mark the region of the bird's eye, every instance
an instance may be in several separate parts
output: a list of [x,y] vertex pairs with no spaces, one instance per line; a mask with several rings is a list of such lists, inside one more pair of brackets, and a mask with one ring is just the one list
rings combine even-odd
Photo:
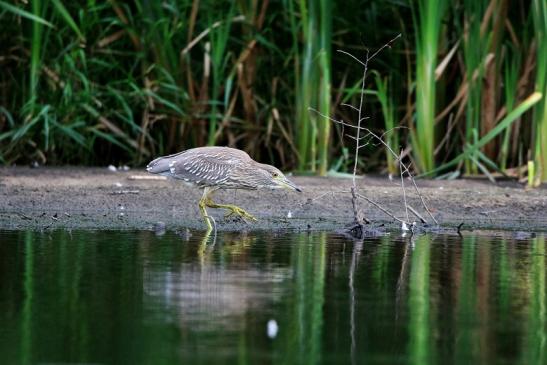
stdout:
[[275,178],[279,176],[278,173],[274,172],[273,171],[272,176]]

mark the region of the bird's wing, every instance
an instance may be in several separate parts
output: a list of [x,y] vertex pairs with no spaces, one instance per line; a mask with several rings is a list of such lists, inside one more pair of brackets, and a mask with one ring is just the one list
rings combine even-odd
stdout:
[[[221,150],[197,150],[190,150],[183,154],[173,159],[169,164],[169,172],[172,177],[204,186],[212,186],[220,184],[231,184],[231,171],[236,167],[244,167],[251,161],[250,157],[243,151],[235,150],[229,151],[232,153],[225,153]],[[234,153],[234,151],[240,152],[242,153]]]

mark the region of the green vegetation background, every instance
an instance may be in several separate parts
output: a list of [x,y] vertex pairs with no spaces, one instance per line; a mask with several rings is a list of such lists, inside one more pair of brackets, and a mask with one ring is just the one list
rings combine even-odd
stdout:
[[[355,124],[357,113],[346,104],[359,105],[362,66],[350,57],[335,50],[341,49],[364,61],[367,49],[376,50],[399,34],[403,35],[370,63],[365,84],[365,125],[384,140],[419,172],[505,174],[522,177],[528,174],[531,183],[547,179],[547,112],[545,98],[547,87],[547,5],[545,1],[463,0],[441,2],[424,0],[377,1],[336,1],[306,0],[260,1],[252,0],[222,1],[203,0],[121,1],[0,0],[0,162],[5,164],[37,162],[41,164],[144,164],[155,156],[203,145],[228,145],[244,149],[255,158],[288,169],[325,174],[328,170],[347,171],[352,161],[355,141],[346,135],[350,130],[308,111],[310,107],[340,120]],[[397,173],[397,159],[371,139],[361,150],[360,170]]]

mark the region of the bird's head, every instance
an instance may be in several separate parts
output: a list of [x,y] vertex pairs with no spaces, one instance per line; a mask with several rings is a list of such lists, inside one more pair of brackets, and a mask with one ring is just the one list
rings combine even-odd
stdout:
[[265,164],[259,164],[260,168],[261,168],[263,177],[261,185],[268,188],[273,189],[285,188],[290,190],[294,190],[298,192],[302,191],[299,187],[289,180],[280,170],[273,166]]

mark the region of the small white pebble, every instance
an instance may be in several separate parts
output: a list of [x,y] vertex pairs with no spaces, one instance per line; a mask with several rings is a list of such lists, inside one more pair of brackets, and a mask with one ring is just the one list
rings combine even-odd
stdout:
[[268,337],[272,339],[276,337],[279,329],[277,322],[273,319],[272,319],[268,321],[267,326],[267,333]]
[[123,165],[121,168],[121,170],[125,171],[129,171],[130,169],[130,167],[126,165]]
[[111,165],[109,165],[108,168],[109,171],[116,172],[117,170],[117,168],[115,166]]
[[122,212],[120,212],[119,215],[121,217],[125,216],[126,215]]
[[440,185],[439,190],[444,190],[444,188],[445,187],[441,186]]
[[120,182],[116,182],[115,185],[117,187],[122,187],[122,184]]
[[121,210],[125,210],[125,208],[122,204],[122,206],[119,206],[120,211]]
[[292,212],[289,210],[287,214],[287,218],[290,218],[288,219],[292,218]]

